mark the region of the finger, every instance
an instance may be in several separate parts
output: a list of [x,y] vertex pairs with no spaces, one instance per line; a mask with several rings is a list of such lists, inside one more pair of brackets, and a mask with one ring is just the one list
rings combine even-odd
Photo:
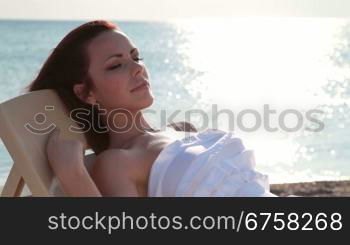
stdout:
[[51,133],[49,137],[50,139],[48,140],[57,140],[59,139],[60,131],[60,130],[57,126]]

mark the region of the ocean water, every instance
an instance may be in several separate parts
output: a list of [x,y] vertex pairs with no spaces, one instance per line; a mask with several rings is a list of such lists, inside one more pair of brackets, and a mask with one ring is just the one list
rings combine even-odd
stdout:
[[[275,183],[320,180],[333,180],[350,179],[350,69],[350,19],[310,18],[217,18],[215,19],[198,19],[167,22],[123,22],[115,21],[141,51],[141,55],[149,71],[155,100],[151,108],[155,113],[147,113],[146,117],[157,127],[162,127],[165,123],[164,118],[174,121],[189,120],[201,130],[211,127],[233,131],[242,138],[246,146],[255,150],[257,168],[270,176],[270,182]],[[60,21],[12,21],[0,20],[0,103],[24,92],[24,87],[35,78],[41,66],[54,47],[69,31],[84,22]],[[11,158],[0,140],[0,185],[4,184],[12,163]],[[309,119],[310,110],[319,110],[315,117],[318,123]],[[307,129],[322,125],[324,127],[316,133]],[[216,111],[222,111],[216,118]]]

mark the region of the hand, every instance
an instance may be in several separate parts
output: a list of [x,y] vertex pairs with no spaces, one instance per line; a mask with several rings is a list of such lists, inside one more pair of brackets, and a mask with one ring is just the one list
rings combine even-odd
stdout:
[[58,176],[76,172],[80,170],[85,167],[84,164],[84,144],[78,140],[70,139],[60,139],[60,130],[57,126],[50,135],[48,141],[46,148],[49,163],[53,170]]

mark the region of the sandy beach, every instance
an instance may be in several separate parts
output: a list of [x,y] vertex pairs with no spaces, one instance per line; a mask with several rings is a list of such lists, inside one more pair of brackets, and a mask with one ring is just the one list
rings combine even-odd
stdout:
[[293,195],[309,197],[350,197],[350,179],[345,181],[328,181],[306,182],[297,183],[275,184],[271,185],[271,192],[279,196],[284,196]]
[[[271,192],[281,197],[291,195],[301,196],[306,197],[350,197],[350,179],[345,181],[328,181],[306,182],[297,183],[275,184],[271,184]],[[0,193],[2,190],[3,186],[0,186]]]

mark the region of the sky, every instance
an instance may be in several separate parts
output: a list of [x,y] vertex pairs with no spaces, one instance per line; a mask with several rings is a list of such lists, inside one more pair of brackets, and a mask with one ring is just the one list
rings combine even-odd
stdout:
[[28,19],[51,20],[80,20],[95,19],[126,20],[161,20],[208,17],[249,16],[289,16],[332,17],[350,17],[350,0],[0,0],[0,19]]

